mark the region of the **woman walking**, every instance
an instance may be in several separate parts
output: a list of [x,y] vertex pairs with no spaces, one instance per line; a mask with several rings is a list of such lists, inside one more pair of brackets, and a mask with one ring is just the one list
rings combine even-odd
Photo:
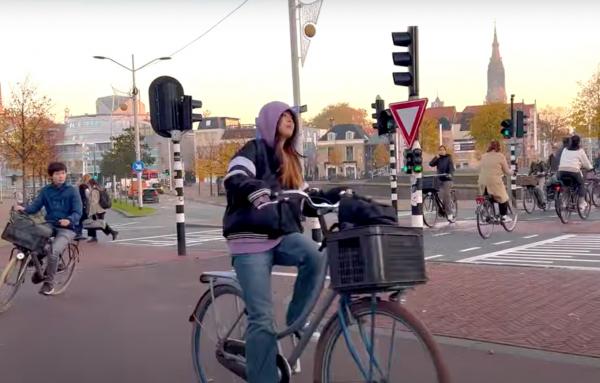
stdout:
[[[93,220],[104,220],[105,215],[106,211],[100,205],[100,195],[101,191],[99,186],[96,180],[90,178],[89,183],[90,188],[89,209],[89,217]],[[118,232],[113,229],[106,223],[103,229],[101,229],[105,235],[112,235],[112,239],[114,240],[118,237]],[[97,229],[87,229],[89,238],[88,242],[97,242]]]

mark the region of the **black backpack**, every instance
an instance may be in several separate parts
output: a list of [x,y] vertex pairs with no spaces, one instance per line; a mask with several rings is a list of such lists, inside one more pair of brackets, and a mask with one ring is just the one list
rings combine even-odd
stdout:
[[108,193],[105,188],[98,188],[99,194],[99,204],[102,209],[110,209],[112,206],[112,201],[109,194]]

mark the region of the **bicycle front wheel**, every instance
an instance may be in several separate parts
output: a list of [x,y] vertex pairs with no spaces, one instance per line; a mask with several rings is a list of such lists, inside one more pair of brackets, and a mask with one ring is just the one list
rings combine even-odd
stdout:
[[5,311],[9,308],[12,301],[21,285],[24,283],[27,263],[29,257],[25,256],[21,259],[16,255],[22,254],[20,250],[13,248],[9,261],[0,274],[0,313]]
[[449,222],[452,223],[456,221],[458,216],[458,203],[456,193],[454,190],[451,190],[451,198],[450,198],[452,206],[451,205],[446,213],[452,214],[453,218],[449,220],[448,214],[446,216]]
[[58,269],[54,279],[55,287],[54,295],[58,295],[65,292],[72,280],[74,273],[75,267],[79,260],[79,251],[78,246],[70,243],[59,257],[58,262]]
[[599,182],[595,182],[592,188],[591,195],[592,202],[594,206],[599,207],[600,207],[600,184]]
[[394,302],[364,300],[351,305],[349,314],[344,315],[344,324],[338,313],[330,319],[321,335],[315,354],[314,375],[314,382],[323,383],[378,382],[396,382],[445,383],[449,382],[449,373],[441,357],[441,353],[433,337],[423,324],[403,306]]
[[423,201],[423,220],[426,226],[430,227],[430,228],[434,226],[437,221],[438,213],[438,207],[433,194],[429,192],[425,197]]
[[571,203],[571,196],[570,190],[562,190],[557,193],[555,199],[555,208],[557,215],[563,224],[567,224],[569,221],[571,213],[570,205]]
[[577,198],[577,210],[579,215],[582,220],[587,220],[591,211],[591,208],[592,200],[590,192],[586,188],[584,199],[585,203],[585,207],[583,209],[579,202],[579,198]]
[[232,286],[226,285],[218,285],[213,288],[214,300],[210,290],[206,292],[199,302],[192,316],[193,324],[191,343],[193,364],[197,379],[201,383],[221,382],[242,383],[246,381],[223,366],[217,358],[217,353],[222,342],[226,339],[231,342],[244,342],[247,323],[244,303],[242,298],[241,291]]
[[515,228],[517,224],[518,218],[518,212],[514,211],[513,210],[510,203],[509,202],[507,209],[507,216],[508,220],[501,220],[501,223],[506,232],[512,232]]

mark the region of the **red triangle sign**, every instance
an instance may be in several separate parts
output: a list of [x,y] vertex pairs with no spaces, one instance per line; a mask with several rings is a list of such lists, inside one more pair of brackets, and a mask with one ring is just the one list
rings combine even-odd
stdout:
[[422,119],[428,102],[428,98],[423,98],[404,102],[392,103],[389,106],[391,113],[405,140],[408,148],[411,148],[414,141],[417,136]]

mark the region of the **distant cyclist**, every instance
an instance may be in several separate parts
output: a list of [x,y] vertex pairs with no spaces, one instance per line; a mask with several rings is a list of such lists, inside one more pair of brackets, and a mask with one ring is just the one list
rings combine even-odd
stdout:
[[587,204],[585,200],[585,192],[583,175],[581,171],[583,169],[590,170],[594,169],[584,150],[580,146],[580,136],[575,135],[570,138],[570,143],[567,149],[563,151],[560,160],[560,164],[558,170],[558,176],[559,180],[564,181],[570,180],[578,188],[579,204],[580,208],[584,211],[587,207]]
[[453,214],[447,210],[451,203],[451,191],[453,184],[453,176],[455,169],[451,155],[448,153],[445,145],[440,145],[438,151],[438,156],[435,157],[430,161],[429,166],[437,168],[437,174],[441,174],[439,177],[440,186],[439,191],[449,222],[454,220]]
[[500,145],[497,140],[493,140],[490,144],[486,153],[482,156],[480,164],[480,170],[478,183],[481,193],[488,192],[499,205],[499,209],[502,221],[507,222],[512,220],[508,216],[508,205],[509,197],[503,182],[503,175],[509,176],[511,172],[505,156],[500,151]]
[[45,207],[46,213],[45,220],[54,226],[54,239],[51,250],[47,256],[47,266],[45,271],[44,280],[40,293],[46,295],[52,295],[54,292],[54,277],[57,271],[59,257],[68,245],[70,241],[75,238],[80,218],[82,214],[82,202],[78,190],[74,187],[65,183],[67,167],[62,163],[58,162],[49,163],[48,170],[48,175],[52,178],[52,183],[44,187],[30,205],[26,207],[18,206],[13,207],[18,211],[23,211],[27,214],[35,214]]

